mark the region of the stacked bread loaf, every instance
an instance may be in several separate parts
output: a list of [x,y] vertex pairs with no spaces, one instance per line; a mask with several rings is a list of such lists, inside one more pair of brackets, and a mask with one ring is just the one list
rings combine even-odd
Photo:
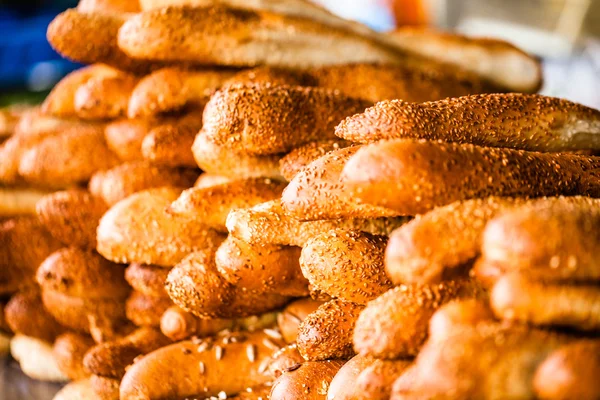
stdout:
[[[77,8],[60,14],[48,28],[49,41],[63,56],[92,65],[68,75],[54,89],[40,109],[21,117],[16,134],[1,145],[0,180],[13,197],[30,187],[55,191],[38,200],[34,215],[14,216],[25,212],[4,212],[2,264],[11,300],[5,310],[8,326],[15,334],[13,351],[26,373],[39,377],[74,380],[57,395],[57,399],[171,399],[190,398],[293,399],[480,398],[559,396],[580,388],[567,385],[554,393],[545,383],[556,365],[575,375],[573,360],[598,344],[592,340],[563,349],[578,336],[528,327],[568,327],[593,337],[596,330],[594,259],[599,160],[589,154],[599,149],[600,113],[572,103],[530,94],[484,94],[499,92],[536,92],[542,81],[537,61],[506,43],[407,29],[385,35],[337,17],[307,1],[169,0],[82,0]],[[594,395],[593,373],[576,377]],[[541,299],[556,305],[556,310],[537,314]],[[35,359],[32,354],[48,354],[47,360]],[[528,246],[515,245],[514,234]],[[578,303],[572,309],[562,298]],[[541,231],[554,238],[546,243]]]

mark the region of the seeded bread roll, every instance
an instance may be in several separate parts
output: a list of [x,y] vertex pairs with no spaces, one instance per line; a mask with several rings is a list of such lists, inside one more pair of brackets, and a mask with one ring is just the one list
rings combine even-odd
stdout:
[[48,382],[65,382],[69,380],[59,369],[57,364],[53,356],[51,344],[41,340],[23,335],[17,335],[12,338],[10,345],[11,356],[18,362],[21,370],[24,374],[33,379]]
[[57,291],[66,295],[87,299],[124,299],[129,293],[131,289],[124,278],[124,268],[105,259],[94,251],[85,250],[75,247],[67,247],[53,253],[42,262],[36,273],[36,280],[43,290]]
[[336,400],[351,400],[355,399],[355,391],[354,386],[357,379],[361,372],[374,363],[375,359],[366,356],[356,355],[345,363],[339,370],[331,382],[327,391],[327,399]]
[[36,208],[36,203],[49,193],[43,190],[28,188],[0,188],[0,218],[35,214]]
[[600,280],[600,272],[597,261],[597,255],[600,250],[600,239],[595,228],[600,222],[600,200],[577,196],[571,197],[546,198],[532,201],[498,216],[487,224],[482,241],[482,259],[477,272],[483,272],[496,267],[505,272],[515,272],[534,280],[589,283]]
[[596,340],[582,340],[562,347],[552,353],[538,366],[534,378],[534,386],[537,397],[550,400],[571,398],[586,399],[592,399],[600,396],[600,385],[597,379],[600,369],[600,342]]
[[288,302],[289,298],[275,293],[253,292],[244,290],[241,286],[233,284],[227,281],[217,268],[213,253],[206,249],[191,254],[171,270],[166,282],[166,289],[174,303],[183,309],[203,318],[236,318],[260,314],[280,308]]
[[78,114],[75,106],[75,97],[77,90],[92,78],[117,75],[118,71],[102,64],[94,64],[71,72],[57,83],[45,99],[41,106],[41,111],[45,114],[52,116],[63,118],[75,117]]
[[145,326],[159,328],[162,315],[173,303],[169,297],[158,297],[150,296],[134,291],[133,291],[125,303],[126,317],[137,326]]
[[282,348],[272,354],[271,359],[268,364],[267,373],[274,379],[278,378],[283,374],[294,370],[306,362],[306,361],[299,352],[295,343],[293,343]]
[[356,199],[350,192],[346,184],[340,182],[340,177],[347,161],[360,150],[360,145],[332,151],[312,162],[295,175],[283,193],[281,203],[284,209],[294,217],[301,220],[311,220],[349,218],[372,218],[396,216],[398,213],[382,207],[376,207],[366,204],[359,204]]
[[296,342],[298,332],[300,325],[306,318],[320,307],[324,302],[316,300],[307,297],[295,301],[286,306],[278,315],[277,320],[277,325],[286,343],[292,343]]
[[258,204],[278,198],[285,187],[285,183],[267,178],[249,178],[251,179],[234,180],[226,183],[205,188],[193,188],[185,190],[176,201],[172,203],[168,210],[172,214],[184,217],[192,218],[217,230],[226,232],[225,223],[230,210],[248,208]]
[[149,265],[145,265],[137,263],[132,263],[125,269],[125,280],[131,285],[135,291],[149,296],[160,297],[168,297],[164,287],[165,281],[169,271],[168,269]]
[[100,219],[108,208],[104,201],[85,190],[71,189],[67,191],[55,192],[45,196],[36,203],[36,212],[42,224],[54,237],[66,245],[77,246],[88,249],[96,249],[96,230]]
[[210,96],[225,82],[235,74],[235,70],[205,69],[191,69],[172,67],[158,70],[144,77],[137,85],[130,98],[128,115],[130,118],[151,117],[163,113],[177,111],[191,105],[203,105]]
[[150,353],[155,350],[170,344],[170,340],[164,336],[156,329],[148,327],[144,327],[136,330],[130,334],[124,337],[97,345],[87,352],[83,360],[86,371],[95,375],[108,378],[121,379],[125,373],[127,367],[132,364],[137,357]]
[[65,331],[65,327],[61,326],[46,309],[43,304],[39,294],[33,291],[20,292],[12,296],[10,300],[4,308],[6,323],[12,332],[29,337],[38,339],[48,343],[52,343],[56,337]]
[[136,193],[113,206],[101,219],[98,229],[98,252],[106,258],[118,263],[134,263],[151,264],[162,267],[169,268],[175,265],[186,256],[196,250],[207,248],[216,248],[223,239],[219,233],[205,226],[183,218],[177,218],[166,213],[165,208],[180,195],[182,189],[170,188],[159,188]]
[[70,379],[74,381],[87,378],[89,377],[89,373],[84,370],[83,359],[86,352],[95,344],[91,337],[84,335],[71,332],[67,332],[56,338],[53,347],[53,355],[60,370],[63,373]]
[[433,283],[466,274],[472,261],[480,254],[483,233],[487,222],[499,214],[525,201],[521,199],[489,197],[488,198],[459,201],[435,209],[417,217],[391,233],[385,253],[385,269],[387,274],[395,284],[408,283]]
[[[200,7],[173,6],[158,10],[145,11],[129,19],[119,30],[118,45],[126,53],[135,59],[158,60],[172,62],[190,62],[203,65],[249,66],[264,65],[298,68],[314,66],[360,62],[399,62],[400,57],[396,51],[362,36],[350,33],[344,29],[323,25],[313,20],[262,11],[251,11],[220,6]],[[323,50],[336,48],[334,53]],[[245,38],[242,42],[234,38]]]
[[271,400],[289,400],[293,399],[312,400],[323,400],[327,399],[327,394],[331,381],[346,362],[337,360],[328,360],[326,361],[313,361],[302,364],[298,368],[283,374],[274,382],[271,394]]
[[362,370],[353,382],[353,388],[351,394],[352,398],[358,400],[388,400],[391,394],[393,384],[412,364],[412,360],[386,360],[374,359],[373,363]]
[[166,186],[179,187],[188,187],[192,185],[197,178],[198,174],[194,170],[174,168],[152,165],[147,162],[134,162],[122,164],[107,171],[101,171],[95,174],[90,181],[89,185],[89,189],[92,194],[103,199],[108,205],[113,205],[135,193],[140,192],[144,190]]
[[547,97],[535,94],[530,95],[512,93],[475,95],[423,103],[411,103],[400,100],[394,100],[381,102],[363,113],[347,118],[336,129],[336,135],[344,139],[356,142],[369,143],[384,139],[414,139],[441,140],[447,142],[468,143],[483,146],[512,148],[532,151],[555,152],[574,150],[598,150],[600,143],[597,136],[600,131],[600,112],[562,99]]
[[151,132],[153,128],[158,126],[165,121],[157,119],[122,119],[107,124],[105,130],[105,138],[108,146],[121,160],[126,162],[131,161],[142,161],[143,157],[141,148],[144,138]]
[[321,140],[334,138],[333,132],[336,125],[344,118],[362,111],[372,104],[367,101],[342,95],[334,90],[292,86],[274,86],[267,84],[257,84],[250,86],[230,86],[222,89],[214,94],[205,107],[203,132],[211,142],[231,149],[235,151],[253,155],[267,155],[287,152],[315,140]]
[[306,144],[293,150],[279,161],[280,169],[281,173],[286,180],[290,181],[305,167],[313,161],[321,157],[328,152],[351,146],[350,142],[340,139],[328,139],[330,140],[317,141]]
[[303,274],[311,284],[311,288],[316,289],[333,297],[360,304],[365,304],[382,294],[392,287],[392,284],[385,274],[384,265],[384,252],[387,242],[387,238],[356,231],[333,230],[316,236],[308,241],[304,246],[300,258],[300,264]]
[[260,177],[281,179],[281,175],[279,169],[279,160],[284,155],[280,154],[259,156],[255,155],[249,155],[242,152],[235,152],[223,146],[216,144],[210,140],[204,131],[200,131],[194,141],[192,148],[193,155],[199,167],[205,172],[230,178],[239,179]]
[[129,100],[135,87],[139,80],[137,76],[120,71],[112,76],[107,76],[93,77],[87,81],[77,89],[74,100],[76,113],[79,118],[91,120],[96,120],[113,119],[126,116]]
[[[158,399],[182,398],[201,394],[205,396],[216,396],[220,391],[230,396],[249,388],[269,381],[270,377],[266,374],[263,366],[275,349],[284,346],[282,342],[275,341],[263,332],[259,331],[252,333],[242,333],[220,336],[204,341],[184,341],[162,348],[147,355],[128,369],[121,383],[120,390],[121,400],[145,398]],[[171,371],[178,371],[174,375]]]
[[444,304],[455,299],[484,297],[485,295],[480,285],[475,281],[464,279],[429,285],[402,285],[390,290],[378,298],[369,303],[356,322],[353,339],[355,352],[362,354],[384,359],[394,359],[413,356],[417,354],[428,336],[428,323],[434,312]]
[[61,248],[61,244],[49,234],[35,216],[21,216],[15,218],[11,218],[0,222],[0,278],[0,294],[10,294],[22,289],[35,286],[35,272],[39,265],[48,255]]
[[337,299],[325,303],[303,320],[298,329],[297,342],[299,351],[306,360],[313,361],[320,361],[330,359],[349,359],[355,354],[352,345],[352,337],[356,321],[365,306]]
[[231,235],[247,242],[257,244],[291,245],[303,247],[311,238],[335,229],[346,230],[355,230],[376,235],[386,235],[409,220],[405,218],[365,218],[345,219],[301,221],[287,214],[277,199],[246,209],[237,209],[230,212],[227,218],[226,225]]
[[496,316],[502,319],[514,321],[526,322],[536,326],[543,326],[566,327],[585,332],[595,332],[600,331],[600,309],[596,306],[600,300],[600,288],[595,285],[574,285],[537,282],[514,273],[505,275],[496,282],[490,294],[490,304]]
[[19,165],[19,173],[27,182],[37,185],[54,188],[62,188],[87,181],[97,171],[111,168],[118,164],[118,158],[108,147],[105,141],[103,130],[99,128],[85,131],[71,131],[65,132],[58,136],[48,137],[24,153],[21,158]]
[[464,144],[431,142],[397,139],[373,144],[360,148],[344,167],[341,179],[347,189],[344,194],[351,196],[355,195],[364,203],[391,209],[400,214],[413,215],[426,212],[437,206],[445,205],[454,201],[486,197],[491,195],[500,196],[533,197],[563,195],[586,195],[594,197],[600,195],[600,188],[594,172],[600,162],[600,158],[567,154],[550,154],[507,149],[496,149]]

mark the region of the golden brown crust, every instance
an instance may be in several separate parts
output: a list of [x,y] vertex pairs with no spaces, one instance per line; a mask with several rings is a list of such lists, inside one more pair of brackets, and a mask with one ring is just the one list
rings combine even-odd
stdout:
[[270,398],[270,393],[272,389],[272,381],[265,384],[247,388],[246,387],[245,391],[239,393],[235,396],[230,398],[233,400],[265,400]]
[[13,293],[20,289],[24,289],[35,285],[35,272],[39,264],[49,255],[63,246],[47,232],[35,216],[20,216],[22,217],[11,218],[0,222],[0,293],[5,294]]
[[98,299],[88,300],[70,296],[55,291],[45,290],[42,293],[42,300],[45,307],[52,316],[61,324],[78,332],[87,333],[91,333],[91,321],[95,320],[116,323],[125,320],[125,308],[122,299],[111,300],[105,299]]
[[495,317],[488,303],[487,299],[459,299],[448,302],[441,307],[434,313],[429,322],[429,334],[430,340],[442,340],[462,330],[479,326],[479,325],[496,323]]
[[203,337],[211,336],[225,329],[230,329],[234,328],[236,324],[235,320],[214,318],[210,319],[205,319],[199,318],[192,314],[183,310],[176,306],[171,306],[161,315],[160,328],[162,333],[166,336],[175,341],[187,339],[193,336],[202,338]]
[[301,400],[323,400],[327,399],[327,392],[331,382],[337,373],[344,364],[344,361],[335,360],[329,361],[317,361],[307,362],[303,364],[296,369],[285,373],[274,382],[271,394],[271,400],[289,400],[294,399]]
[[144,327],[136,330],[130,334],[124,337],[97,345],[87,352],[84,358],[84,366],[86,371],[95,375],[110,378],[121,379],[125,373],[127,366],[131,365],[138,356],[147,354],[171,343],[169,339],[164,336],[155,328]]
[[149,296],[162,297],[168,297],[164,287],[164,284],[169,271],[168,269],[150,265],[145,265],[137,263],[131,263],[125,270],[125,280],[131,285],[135,291],[142,293]]
[[218,270],[214,260],[214,254],[208,249],[191,254],[171,270],[166,282],[166,289],[174,303],[183,309],[203,318],[236,318],[264,313],[279,308],[288,302],[290,298],[272,293],[253,293],[244,291],[240,286],[230,284]]
[[334,138],[333,132],[336,125],[345,117],[364,111],[371,103],[367,101],[343,95],[333,90],[293,86],[275,86],[267,84],[248,86],[230,86],[222,89],[214,94],[205,107],[203,132],[209,140],[218,145],[227,147],[235,151],[256,155],[266,155],[287,152],[310,142]]
[[373,301],[369,303],[358,319],[354,331],[354,348],[357,353],[384,359],[394,359],[416,355],[427,338],[429,321],[434,312],[444,304],[454,299],[471,298],[477,298],[485,295],[479,283],[465,279],[426,285],[415,284],[409,285],[402,285],[392,289]]
[[112,76],[119,72],[102,64],[95,64],[77,70],[72,72],[59,81],[45,99],[41,107],[42,113],[57,117],[67,118],[77,116],[77,111],[75,105],[75,95],[79,88],[91,79],[95,77]]
[[115,399],[104,398],[96,395],[91,383],[91,378],[87,378],[71,382],[61,388],[61,390],[57,392],[53,398],[53,400],[77,400],[81,399],[96,400],[118,400],[118,397]]
[[124,299],[129,293],[131,289],[124,278],[124,270],[123,266],[108,261],[92,250],[85,250],[75,247],[69,247],[58,250],[47,257],[40,265],[36,274],[36,280],[42,289],[56,291],[71,296],[87,299]]
[[227,183],[236,179],[224,176],[208,173],[202,173],[195,182],[193,187],[202,188],[208,188],[219,185]]
[[[216,267],[226,282],[236,287],[236,290],[254,294],[275,294],[298,297],[309,295],[308,282],[301,271],[299,263],[300,247],[287,247],[268,245],[255,245],[244,242],[229,235],[216,251],[215,258]],[[214,288],[216,292],[219,288]]]
[[199,174],[194,170],[153,165],[147,162],[128,162],[105,171],[100,171],[93,175],[89,183],[89,190],[93,195],[103,199],[109,205],[113,205],[135,193],[154,188],[159,188],[164,186],[179,187],[187,187],[192,186]]
[[165,123],[153,128],[144,139],[141,145],[142,154],[145,160],[155,164],[177,167],[192,167],[196,169],[197,165],[192,152],[192,148],[196,135],[202,126],[202,107],[197,111],[192,111],[188,114],[175,121]]
[[552,284],[534,281],[514,273],[505,275],[496,282],[490,294],[490,304],[497,317],[507,320],[527,322],[533,325],[540,326],[569,327],[577,330],[594,332],[600,330],[600,311],[597,306],[600,299],[600,289],[595,285],[572,285]]
[[52,354],[52,346],[48,343],[35,338],[22,335],[16,335],[11,339],[10,346],[10,351],[11,355],[19,364],[20,369],[24,374],[32,379],[47,382],[65,382],[69,379],[60,371]]
[[68,129],[83,129],[87,127],[97,127],[101,125],[76,119],[72,119],[60,118],[49,116],[43,113],[39,107],[33,107],[22,112],[21,117],[14,129],[14,135],[31,138],[38,137],[47,137],[53,135],[59,134]]
[[226,183],[205,188],[195,187],[184,191],[178,199],[169,206],[168,212],[183,217],[192,218],[220,231],[226,231],[225,223],[229,212],[234,209],[248,208],[261,203],[279,198],[286,184],[269,178],[248,178],[250,179],[234,180]]
[[574,150],[597,150],[600,146],[597,135],[600,131],[600,112],[566,100],[538,95],[530,95],[511,93],[475,95],[424,103],[410,103],[400,100],[384,101],[360,114],[346,119],[336,129],[336,135],[351,141],[367,143],[385,139],[414,139],[441,140],[447,142],[468,143],[483,146],[512,148],[533,151],[552,152]]
[[136,119],[122,119],[108,124],[105,129],[105,137],[108,147],[123,161],[139,161],[143,160],[141,148],[144,139],[154,127],[159,126],[162,121],[158,120]]
[[127,110],[129,99],[139,79],[134,75],[119,71],[119,73],[112,76],[107,76],[93,77],[87,81],[77,89],[74,100],[76,113],[79,118],[95,120],[113,119],[127,116]]
[[372,365],[366,367],[357,377],[354,382],[353,400],[388,400],[390,397],[393,383],[412,365],[412,360],[383,360],[375,359]]
[[43,304],[39,294],[33,291],[20,292],[12,296],[10,300],[6,305],[4,311],[6,322],[12,332],[30,337],[39,339],[49,343],[52,343],[56,337],[65,331],[65,328],[58,323],[46,310]]
[[281,173],[286,180],[290,181],[305,167],[313,161],[321,157],[327,153],[342,148],[349,147],[351,143],[341,139],[328,139],[330,140],[317,141],[306,144],[293,150],[279,161],[279,165]]
[[305,320],[307,316],[317,310],[323,303],[322,301],[314,300],[308,297],[294,301],[286,306],[278,315],[277,322],[278,327],[286,343],[292,343],[296,342],[299,327],[301,322]]
[[104,13],[132,13],[140,11],[140,2],[137,0],[79,0],[77,7],[78,12],[91,13],[95,12]]
[[36,210],[36,203],[49,193],[38,189],[28,188],[0,188],[0,218],[17,216],[35,214]]
[[323,304],[315,311],[307,316],[299,326],[297,340],[298,349],[304,358],[311,361],[320,361],[330,359],[347,359],[353,356],[352,339],[355,324],[364,306],[358,304],[336,299]]
[[24,114],[32,112],[32,110],[36,110],[36,108],[28,105],[22,105],[18,104],[16,105],[6,106],[0,108],[0,141],[1,141],[12,135],[15,131],[17,125]]
[[312,287],[333,297],[360,304],[365,304],[382,294],[392,287],[392,283],[385,274],[384,265],[384,253],[387,242],[387,238],[356,231],[332,230],[316,236],[309,240],[302,249],[300,264],[303,274],[308,280]]
[[72,189],[67,191],[55,192],[45,196],[38,201],[35,208],[39,219],[46,229],[57,239],[66,245],[77,246],[90,249],[96,248],[96,230],[100,219],[108,208],[104,201],[91,195],[87,190]]
[[293,343],[284,347],[272,354],[271,359],[268,364],[268,373],[273,379],[277,379],[283,374],[297,368],[306,362],[306,361],[299,352],[295,343]]
[[158,115],[162,113],[178,111],[190,105],[203,105],[213,93],[226,81],[234,75],[236,71],[219,69],[204,69],[196,70],[174,67],[157,70],[144,77],[137,85],[130,98],[128,114],[129,118],[150,117]]
[[360,145],[332,151],[310,163],[295,176],[283,193],[281,202],[284,209],[294,217],[301,220],[312,220],[346,218],[369,218],[388,217],[398,215],[398,213],[382,207],[375,207],[368,204],[359,204],[345,183],[339,180],[346,163],[361,149]]
[[205,132],[201,131],[195,138],[192,148],[193,155],[199,167],[205,172],[230,178],[237,179],[260,177],[281,179],[279,168],[279,160],[283,155],[279,154],[262,156],[250,155],[239,152],[235,152],[223,146],[217,145],[209,140]]
[[216,248],[223,239],[222,235],[207,227],[186,219],[178,218],[167,214],[164,209],[179,196],[181,189],[171,188],[159,188],[136,193],[112,207],[101,220],[98,229],[98,252],[108,259],[118,263],[132,263],[136,262],[170,268],[175,265],[191,252],[206,248]]
[[62,133],[61,135],[47,138],[24,153],[21,158],[19,165],[19,173],[26,181],[41,186],[62,188],[86,181],[97,171],[111,168],[118,164],[118,160],[115,154],[107,147],[102,128],[83,131],[76,130]]
[[430,283],[439,282],[466,273],[468,265],[480,254],[482,238],[486,223],[500,213],[523,202],[523,199],[488,197],[488,198],[459,201],[433,210],[414,219],[391,233],[385,253],[385,269],[388,276],[395,284],[408,283]]
[[367,368],[372,365],[376,360],[372,358],[360,355],[356,355],[345,363],[336,374],[331,382],[327,391],[327,399],[344,400],[352,400],[356,399],[355,394],[355,386],[358,376]]
[[537,368],[534,378],[534,385],[536,396],[543,399],[553,400],[566,399],[592,399],[600,397],[600,385],[597,378],[600,373],[600,343],[597,339],[587,341],[578,341],[560,348],[551,353]]
[[[324,25],[307,18],[294,17],[262,11],[258,12],[221,6],[205,7],[172,6],[157,10],[145,11],[129,19],[119,31],[118,46],[133,58],[176,62],[189,62],[205,65],[247,66],[266,65],[297,68],[334,64],[342,64],[356,62],[399,62],[400,57],[396,51],[378,44],[367,38],[337,27]],[[335,55],[323,51],[337,45]]]
[[99,400],[119,400],[119,391],[120,379],[117,379],[95,375],[91,375],[89,379],[90,379],[90,385],[95,395],[99,397]]
[[334,229],[362,231],[376,235],[386,235],[409,220],[405,218],[357,218],[326,220],[300,221],[286,213],[277,199],[246,209],[239,209],[233,210],[229,213],[226,224],[231,235],[247,242],[259,244],[289,245],[303,247],[307,241],[314,237]]
[[53,355],[60,370],[72,380],[86,379],[90,374],[84,370],[83,362],[83,358],[86,352],[95,344],[90,336],[69,332],[63,334],[56,338],[53,347]]
[[173,304],[169,297],[158,297],[150,296],[134,291],[133,291],[125,303],[126,317],[137,326],[145,326],[159,328],[162,315]]
[[[268,360],[274,349],[284,344],[275,341],[261,331],[253,333],[230,334],[203,341],[184,341],[160,349],[144,357],[128,369],[121,383],[120,392],[121,399],[127,400],[138,399],[170,399],[201,395],[206,396],[215,396],[222,391],[229,395],[238,393],[249,387],[268,382],[270,377],[262,372],[261,365]],[[237,336],[236,340],[230,339]]]
[[506,149],[488,148],[464,144],[418,141],[397,139],[364,146],[345,164],[341,179],[347,187],[346,195],[356,195],[363,203],[390,208],[401,214],[414,215],[428,211],[437,206],[445,205],[455,201],[492,196],[534,197],[560,195],[581,195],[598,196],[600,191],[595,174],[600,158],[566,154],[552,154]]
[[600,221],[600,200],[577,196],[575,197],[563,197],[534,200],[500,215],[487,224],[482,242],[482,250],[483,256],[477,272],[482,273],[492,268],[496,267],[505,272],[514,271],[532,279],[542,279],[546,281],[556,281],[587,282],[600,280],[600,270],[596,261],[600,246],[594,228]]
[[250,86],[256,84],[288,85],[291,86],[315,86],[315,82],[305,71],[296,69],[281,68],[268,66],[257,66],[259,67],[243,70],[237,73],[232,77],[222,84],[222,88],[239,85]]

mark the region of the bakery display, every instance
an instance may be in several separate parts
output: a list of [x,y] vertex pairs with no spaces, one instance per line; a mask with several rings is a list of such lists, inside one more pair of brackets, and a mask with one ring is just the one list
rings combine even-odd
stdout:
[[58,15],[48,28],[48,40],[63,56],[89,65],[64,77],[39,108],[0,112],[0,325],[0,351],[9,351],[29,377],[51,381],[70,381],[54,399],[153,400],[182,399],[398,399],[598,398],[600,390],[594,376],[599,369],[600,295],[598,257],[600,246],[600,112],[568,101],[535,94],[543,81],[538,60],[505,42],[406,28],[384,34],[339,17],[304,0],[269,1],[203,0],[81,1],[78,7]]

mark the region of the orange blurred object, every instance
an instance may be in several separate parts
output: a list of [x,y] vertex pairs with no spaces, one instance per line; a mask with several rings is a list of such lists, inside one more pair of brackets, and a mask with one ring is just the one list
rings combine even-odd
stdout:
[[422,0],[386,0],[386,1],[394,16],[397,26],[408,25],[426,25],[430,22]]

